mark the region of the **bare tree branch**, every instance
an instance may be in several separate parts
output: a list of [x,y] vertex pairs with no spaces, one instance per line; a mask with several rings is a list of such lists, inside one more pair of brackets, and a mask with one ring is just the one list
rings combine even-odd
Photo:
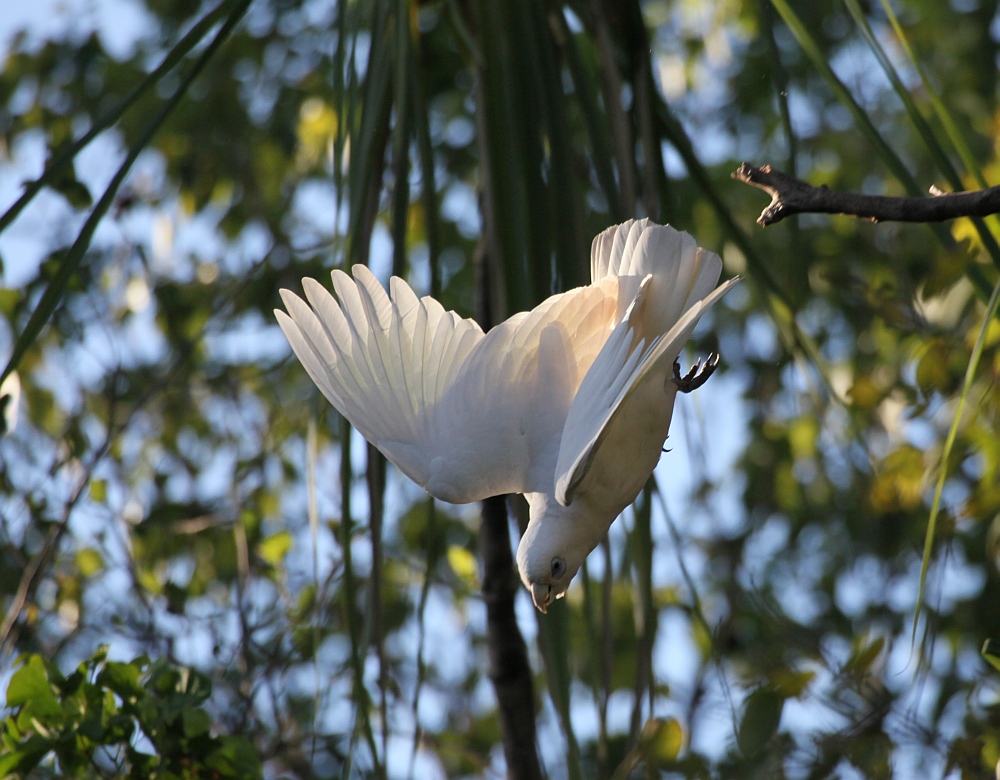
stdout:
[[[489,650],[489,673],[497,698],[502,741],[508,776],[511,780],[541,780],[543,776],[537,748],[533,676],[525,643],[516,619],[515,601],[519,585],[514,568],[506,497],[498,496],[483,501],[479,538],[479,550],[482,568],[482,595],[487,611],[487,642]],[[494,324],[496,303],[491,288],[492,279],[489,237],[491,233],[490,213],[481,200],[481,212],[484,218],[484,237],[479,241],[474,260],[477,276],[477,319],[485,331]]]
[[772,201],[762,212],[757,222],[766,227],[796,213],[823,213],[848,215],[872,221],[937,222],[963,217],[983,217],[1000,212],[1000,186],[969,192],[945,193],[935,187],[930,187],[930,197],[924,198],[879,196],[830,190],[825,186],[815,187],[793,176],[786,174],[767,165],[756,167],[744,162],[731,177],[771,194]]
[[487,635],[489,650],[489,674],[498,699],[503,746],[508,776],[514,780],[540,780],[543,776],[536,748],[535,703],[532,674],[525,644],[517,623],[514,607],[518,586],[514,571],[506,500],[502,495],[485,500],[482,504],[482,518],[479,536],[479,547],[483,565],[482,594],[487,610]]

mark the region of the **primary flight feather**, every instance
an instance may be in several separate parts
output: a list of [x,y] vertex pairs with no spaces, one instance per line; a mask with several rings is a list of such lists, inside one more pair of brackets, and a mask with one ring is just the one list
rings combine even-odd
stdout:
[[330,402],[401,471],[438,499],[461,504],[504,493],[524,493],[530,507],[530,522],[517,550],[518,570],[537,607],[544,612],[552,599],[560,597],[591,550],[599,543],[618,514],[636,498],[657,463],[668,431],[676,394],[700,386],[714,370],[717,360],[681,378],[675,361],[702,314],[734,285],[736,278],[716,287],[723,266],[718,256],[698,247],[690,235],[643,219],[612,226],[594,239],[591,256],[592,285],[553,296],[529,312],[519,313],[485,334],[475,322],[446,311],[433,297],[418,298],[404,280],[392,277],[388,293],[364,265],[333,273],[334,296],[315,280],[303,280],[306,301],[285,289],[280,292],[288,312],[276,311],[277,320],[306,371]]

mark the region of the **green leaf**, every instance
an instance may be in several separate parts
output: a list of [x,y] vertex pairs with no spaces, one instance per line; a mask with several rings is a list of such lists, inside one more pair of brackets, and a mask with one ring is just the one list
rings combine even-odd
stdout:
[[983,657],[995,670],[1000,671],[1000,642],[993,639],[987,639],[982,648],[981,653]]
[[26,714],[31,717],[36,717],[44,721],[49,718],[61,718],[62,710],[48,678],[43,660],[39,655],[32,655],[26,664],[14,674],[8,687],[6,699],[7,707],[23,707]]
[[104,739],[105,733],[105,728],[98,711],[90,714],[79,723],[77,730],[79,734],[95,743],[100,743]]
[[140,670],[136,665],[125,663],[110,661],[105,664],[97,679],[98,684],[107,687],[126,701],[133,702],[140,700],[146,695],[140,680]]
[[785,698],[771,686],[764,686],[754,691],[748,698],[738,732],[737,739],[740,750],[746,755],[753,755],[762,749],[778,731]]
[[52,748],[51,742],[36,735],[27,741],[20,749],[6,755],[0,756],[0,777],[7,777],[15,774],[23,776],[29,772],[49,753]]
[[105,725],[104,734],[105,742],[109,744],[118,743],[129,743],[135,730],[135,722],[132,718],[125,714],[117,713],[109,718]]
[[23,295],[20,291],[8,288],[2,288],[0,291],[0,314],[9,318],[13,313],[17,305],[22,299]]
[[191,738],[199,736],[208,733],[211,726],[211,720],[208,714],[204,710],[194,707],[184,708],[181,714],[183,730],[186,737]]
[[250,780],[263,776],[261,763],[251,744],[244,738],[236,736],[227,736],[219,739],[220,747],[213,752],[205,761],[205,767],[214,769],[223,777],[230,777]]
[[796,671],[787,667],[783,667],[778,669],[770,675],[771,680],[776,689],[787,698],[800,698],[806,691],[816,676],[815,672],[810,670]]
[[86,186],[76,178],[67,176],[49,182],[49,186],[64,197],[74,208],[79,209],[89,208],[93,202],[92,195]]

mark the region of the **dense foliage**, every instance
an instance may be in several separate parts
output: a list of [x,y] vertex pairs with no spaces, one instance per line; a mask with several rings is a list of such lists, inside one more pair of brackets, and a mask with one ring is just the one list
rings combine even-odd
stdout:
[[[106,660],[107,648],[103,646],[67,678],[52,663],[37,655],[26,657],[7,687],[7,705],[17,709],[3,724],[4,755],[0,762],[0,774],[27,773],[53,753],[61,773],[68,776],[126,776],[132,778],[178,777],[251,778],[261,776],[261,765],[250,743],[241,736],[211,736],[212,717],[200,706],[211,696],[212,682],[198,671],[172,669],[162,659],[154,663],[143,657],[127,663]],[[144,749],[133,737],[140,735],[149,741]]]
[[[8,396],[0,455],[0,627],[8,711],[0,735],[0,770],[89,775],[197,776],[460,776],[502,771],[501,732],[489,678],[476,554],[479,510],[434,503],[348,430],[292,357],[272,317],[280,289],[359,261],[405,278],[466,316],[485,312],[495,320],[587,280],[589,238],[608,225],[639,214],[686,229],[746,279],[699,330],[688,359],[719,349],[721,373],[680,408],[656,478],[595,553],[565,600],[543,617],[521,593],[517,612],[537,675],[540,756],[554,777],[599,777],[661,771],[687,777],[991,776],[1000,757],[1000,679],[979,651],[1000,629],[1000,327],[986,315],[1000,264],[996,218],[928,227],[805,215],[765,231],[752,224],[765,199],[728,175],[744,157],[841,189],[894,195],[999,182],[997,85],[1000,23],[995,0],[900,0],[896,3],[670,0],[455,0],[351,2],[105,0],[7,41],[0,82],[0,234],[0,356],[16,355],[20,394]],[[933,548],[918,622],[925,534],[934,517]]]

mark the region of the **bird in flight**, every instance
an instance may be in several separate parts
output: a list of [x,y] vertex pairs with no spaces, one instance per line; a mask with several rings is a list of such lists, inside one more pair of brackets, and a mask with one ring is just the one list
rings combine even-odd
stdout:
[[287,312],[276,310],[278,322],[306,371],[331,404],[404,474],[442,501],[462,504],[505,493],[523,493],[530,507],[530,521],[516,551],[519,574],[536,607],[544,613],[552,600],[561,597],[589,553],[596,547],[618,515],[635,499],[658,462],[668,432],[676,395],[702,386],[719,364],[715,355],[682,377],[677,360],[700,317],[739,280],[735,278],[717,286],[723,263],[716,254],[698,247],[691,235],[641,219],[610,227],[593,239],[590,285],[550,297],[530,311],[516,314],[485,334],[474,320],[462,318],[429,296],[418,298],[404,280],[391,277],[388,294],[366,266],[354,265],[351,276],[337,269],[331,274],[335,296],[313,279],[303,279],[305,299],[281,289]]

